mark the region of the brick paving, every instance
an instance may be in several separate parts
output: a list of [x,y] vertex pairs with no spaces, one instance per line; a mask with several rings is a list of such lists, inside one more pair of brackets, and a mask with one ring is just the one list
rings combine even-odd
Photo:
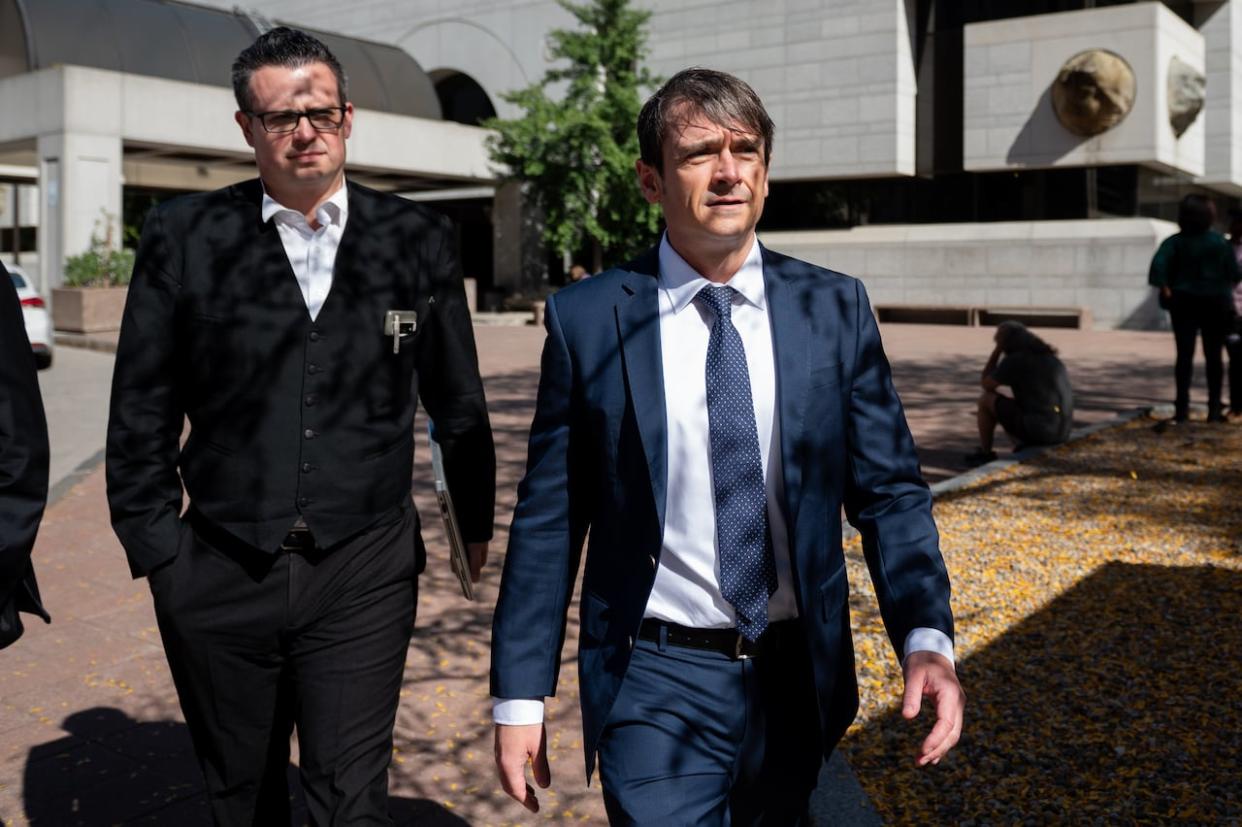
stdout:
[[[0,654],[0,823],[53,825],[135,823],[192,825],[205,822],[200,781],[162,653],[145,583],[129,579],[123,553],[108,527],[102,468],[67,490],[47,511],[36,551],[38,570],[54,625],[29,624],[25,639]],[[441,531],[429,518],[425,530],[431,560],[420,584],[419,614],[398,718],[391,790],[393,814],[401,824],[497,824],[555,820],[598,823],[604,819],[597,789],[583,782],[576,689],[576,622],[570,624],[559,698],[549,701],[549,742],[555,788],[540,794],[545,811],[531,818],[501,795],[494,780],[486,675],[490,619],[516,486],[524,467],[526,434],[533,405],[542,332],[530,327],[476,327],[497,442],[499,466],[496,537],[478,603],[468,604],[455,595]],[[989,351],[992,330],[892,325],[883,330],[898,388],[906,403],[929,479],[944,479],[961,470],[960,455],[974,446],[973,407],[979,370]],[[1078,391],[1078,422],[1105,421],[1124,409],[1166,401],[1171,395],[1171,334],[1057,330],[1040,332],[1061,348]],[[436,514],[428,485],[416,487],[418,510],[428,518]]]

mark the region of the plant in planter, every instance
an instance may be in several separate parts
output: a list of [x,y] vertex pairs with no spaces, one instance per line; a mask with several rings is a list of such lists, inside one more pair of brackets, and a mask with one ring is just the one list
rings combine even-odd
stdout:
[[63,287],[52,290],[53,322],[57,330],[79,333],[95,333],[119,330],[129,282],[133,271],[135,254],[133,250],[118,247],[114,242],[111,228],[113,223],[105,212],[101,220],[104,230],[101,236],[98,224],[87,251],[65,259]]

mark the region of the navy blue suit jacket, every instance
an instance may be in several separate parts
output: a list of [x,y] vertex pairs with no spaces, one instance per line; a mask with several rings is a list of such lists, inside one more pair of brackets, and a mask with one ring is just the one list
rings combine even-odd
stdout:
[[[545,308],[547,333],[525,477],[520,486],[493,629],[491,693],[502,698],[541,698],[555,693],[567,613],[585,537],[590,533],[582,591],[579,669],[587,774],[592,772],[597,742],[623,679],[657,570],[665,515],[667,474],[666,421],[657,297],[658,254],[653,249],[632,264],[589,278],[550,297]],[[916,627],[936,628],[953,637],[948,578],[939,550],[931,503],[866,293],[858,280],[763,249],[764,280],[773,339],[786,517],[799,615],[807,632],[827,757],[854,717],[858,703],[842,547],[841,506],[859,531],[889,638],[900,654],[906,635]]]

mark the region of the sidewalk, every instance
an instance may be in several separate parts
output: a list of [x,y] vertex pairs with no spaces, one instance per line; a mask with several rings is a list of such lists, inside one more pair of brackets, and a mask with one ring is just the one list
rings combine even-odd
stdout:
[[[122,553],[108,526],[102,467],[87,472],[48,509],[36,551],[36,562],[54,625],[30,625],[25,639],[0,655],[0,823],[58,825],[123,823],[198,824],[204,819],[197,772],[160,647],[145,582],[129,580]],[[490,620],[516,487],[524,467],[526,434],[533,406],[543,332],[532,327],[476,327],[498,452],[497,534],[478,603],[467,604],[455,595],[442,537],[433,520],[426,520],[430,562],[420,584],[419,616],[397,726],[391,793],[393,813],[401,824],[502,824],[554,820],[599,823],[604,819],[597,789],[583,784],[575,673],[576,623],[570,623],[559,698],[549,701],[549,754],[554,776],[554,789],[540,795],[545,810],[531,818],[501,795],[494,780],[486,677]],[[906,404],[930,479],[946,478],[960,468],[960,456],[973,446],[973,407],[979,370],[990,349],[991,330],[893,325],[883,330],[898,389]],[[1078,419],[1082,424],[1111,418],[1117,411],[1164,400],[1171,389],[1172,342],[1170,334],[1048,331],[1048,338],[1061,348],[1079,391]],[[84,386],[68,372],[43,376],[54,437],[74,421],[88,432],[106,421],[106,400],[63,396]],[[890,680],[897,674],[891,654],[879,647],[859,663]],[[52,450],[59,468],[74,467],[69,448],[81,455],[90,439],[57,441]],[[415,499],[423,515],[435,514],[430,488],[421,479]],[[833,765],[838,789],[854,783],[848,769]],[[880,782],[869,765],[862,785],[874,794]],[[56,371],[70,363],[68,347],[60,349]],[[83,354],[105,360],[86,373],[110,367],[107,355]],[[855,594],[869,595],[869,588],[856,576]],[[887,691],[872,701],[882,706],[892,700]],[[903,746],[909,730],[892,727]],[[866,807],[864,799],[847,802],[847,806]]]

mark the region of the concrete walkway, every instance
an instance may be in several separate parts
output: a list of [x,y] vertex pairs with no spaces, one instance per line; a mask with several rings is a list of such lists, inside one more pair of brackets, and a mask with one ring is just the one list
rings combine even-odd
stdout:
[[[48,509],[35,557],[53,625],[29,625],[26,639],[0,654],[0,824],[202,823],[205,817],[198,775],[159,643],[145,583],[130,581],[121,550],[108,527],[102,469],[94,466],[103,442],[111,356],[61,347],[54,367],[41,376],[52,436],[55,503]],[[602,821],[598,788],[583,785],[575,671],[576,623],[571,623],[559,698],[549,702],[549,743],[555,783],[539,817],[528,818],[500,794],[494,782],[486,690],[487,643],[501,560],[490,565],[475,605],[455,596],[439,529],[428,519],[429,567],[421,581],[419,614],[396,732],[391,806],[398,823],[441,824],[531,823],[543,820]],[[960,456],[974,446],[973,407],[979,370],[989,351],[991,330],[893,325],[883,330],[898,389],[905,401],[929,479],[945,479],[961,469]],[[1172,343],[1170,334],[1046,331],[1062,352],[1078,391],[1079,424],[1109,419],[1120,411],[1166,400],[1171,394]],[[537,383],[542,331],[532,327],[480,326],[476,330],[497,440],[499,479],[495,556],[500,558],[525,455],[525,441]],[[875,816],[843,761],[825,768],[825,793],[815,802],[822,823],[874,823]],[[430,490],[420,479],[415,499],[423,515],[434,514]]]

